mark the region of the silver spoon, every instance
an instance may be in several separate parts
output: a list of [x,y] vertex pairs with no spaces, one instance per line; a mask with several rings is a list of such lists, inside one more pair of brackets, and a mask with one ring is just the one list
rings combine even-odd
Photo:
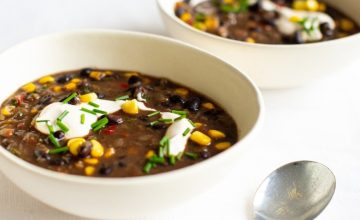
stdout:
[[334,193],[336,185],[336,180],[334,175],[329,168],[319,163],[310,161],[299,161],[287,164],[272,172],[261,184],[256,193],[254,200],[254,212],[256,220],[308,220],[313,219],[316,217],[323,211],[330,201]]

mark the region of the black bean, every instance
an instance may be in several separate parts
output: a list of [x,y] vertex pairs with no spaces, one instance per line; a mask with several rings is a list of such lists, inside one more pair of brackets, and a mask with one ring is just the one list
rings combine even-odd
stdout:
[[1,141],[2,146],[6,147],[12,142],[8,139],[6,138]]
[[40,162],[42,162],[47,161],[51,159],[50,155],[46,153],[43,149],[35,149],[34,152],[35,159]]
[[201,157],[205,159],[210,157],[211,155],[208,149],[206,148],[204,148],[200,153]]
[[80,148],[79,150],[78,157],[81,158],[85,158],[89,156],[91,152],[92,145],[90,141],[86,141]]
[[61,158],[52,158],[54,159],[50,159],[49,163],[50,165],[59,166],[63,166],[67,163]]
[[191,97],[193,98],[188,99],[185,104],[185,106],[188,110],[193,111],[198,111],[200,107],[201,103],[201,102],[200,98],[196,97]]
[[81,103],[81,101],[79,97],[77,96],[75,97],[68,102],[68,104],[75,105],[77,105]]
[[58,139],[59,140],[63,140],[65,136],[65,133],[63,131],[59,130],[55,132],[54,133],[54,137]]
[[126,167],[127,166],[126,162],[122,161],[119,161],[118,164],[119,167]]
[[149,117],[146,116],[146,115],[142,115],[137,118],[142,121],[147,122],[149,121]]
[[180,7],[175,10],[175,15],[178,17],[182,17],[180,16],[186,12],[186,10],[184,8]]
[[177,95],[173,95],[169,97],[169,101],[172,103],[177,104],[175,103],[184,104],[185,102],[185,101],[181,96]]
[[39,100],[38,99],[38,104],[45,105],[49,104],[51,102],[52,96],[53,95],[48,94],[46,95],[41,96]]
[[296,31],[295,34],[294,39],[294,43],[299,44],[301,44],[305,43],[305,42],[302,36],[302,32],[300,31]]
[[255,12],[259,11],[260,7],[260,3],[258,0],[257,2],[251,5],[249,5],[248,9],[250,10],[248,11]]
[[146,89],[142,86],[138,85],[140,86],[135,87],[131,87],[129,90],[131,94],[131,97],[136,98],[137,98],[138,94],[141,94],[143,97],[146,92]]
[[99,172],[101,175],[108,175],[113,171],[113,167],[111,166],[106,166],[104,165],[100,167]]
[[325,35],[326,36],[332,36],[334,33],[333,28],[332,30],[328,22],[325,22],[320,24],[320,29],[321,33]]
[[136,86],[141,84],[142,80],[141,78],[135,75],[133,75],[128,79],[128,83],[130,86],[134,85]]
[[66,75],[61,76],[58,78],[57,79],[57,83],[62,84],[69,82],[73,77],[74,76],[70,74],[66,74]]
[[105,98],[105,94],[96,92],[98,98],[101,99]]
[[91,68],[85,68],[80,71],[80,76],[83,77],[88,77],[90,74],[92,70]]
[[123,120],[121,116],[113,114],[111,114],[107,116],[108,119],[110,124],[119,124],[123,123]]
[[168,127],[168,125],[164,123],[158,123],[154,124],[152,127],[151,125],[152,128],[157,130],[164,129]]

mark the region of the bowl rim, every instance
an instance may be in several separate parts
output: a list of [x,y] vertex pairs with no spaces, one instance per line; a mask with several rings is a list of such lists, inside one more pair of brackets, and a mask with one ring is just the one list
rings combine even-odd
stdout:
[[[253,137],[260,129],[264,120],[264,101],[260,91],[253,81],[239,70],[226,62],[211,54],[203,50],[191,45],[178,40],[158,35],[140,32],[108,29],[76,29],[67,31],[57,32],[36,37],[23,41],[5,50],[0,53],[0,59],[9,52],[18,48],[24,45],[47,39],[88,34],[123,36],[127,36],[143,38],[150,38],[164,43],[175,44],[176,46],[185,47],[198,52],[202,55],[214,60],[214,62],[218,62],[230,69],[229,73],[241,80],[246,81],[252,91],[253,90],[258,107],[258,115],[252,126],[247,134],[235,143],[232,147],[217,155],[201,162],[183,168],[161,173],[142,176],[128,177],[99,177],[83,176],[63,173],[40,167],[24,160],[16,156],[7,150],[2,146],[0,146],[0,156],[19,167],[34,174],[63,181],[85,184],[104,185],[112,186],[119,185],[154,183],[158,182],[165,178],[175,178],[193,172],[225,158],[236,150],[240,150],[239,146]],[[2,172],[6,175],[6,172]]]
[[174,15],[173,11],[166,8],[164,4],[163,5],[164,0],[156,0],[158,7],[163,13],[169,19],[173,21],[178,25],[179,25],[183,28],[196,34],[206,38],[206,37],[223,42],[224,43],[229,43],[237,45],[246,46],[265,48],[304,48],[326,46],[328,45],[331,46],[338,43],[345,43],[349,41],[356,40],[360,40],[360,33],[353,34],[346,37],[325,41],[311,43],[301,44],[274,44],[254,43],[250,43],[242,41],[226,38],[216,35],[201,31],[187,24]]

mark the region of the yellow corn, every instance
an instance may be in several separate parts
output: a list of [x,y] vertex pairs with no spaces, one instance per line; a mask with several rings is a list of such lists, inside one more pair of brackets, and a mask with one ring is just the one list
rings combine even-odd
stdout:
[[203,103],[202,106],[203,107],[207,109],[214,109],[215,107],[212,103],[208,102],[207,103]]
[[99,142],[95,140],[91,140],[90,142],[92,143],[91,156],[97,158],[103,156],[104,152],[104,148]]
[[66,90],[71,91],[75,90],[77,87],[77,85],[75,83],[71,82],[69,83],[67,83],[64,87]]
[[354,24],[351,20],[347,19],[341,19],[340,24],[340,28],[344,31],[350,31],[354,28]]
[[92,78],[96,80],[100,80],[104,78],[106,75],[104,72],[96,71],[92,71],[89,76],[91,77],[89,78]]
[[91,165],[97,165],[99,162],[100,161],[96,158],[87,158],[83,159],[84,162]]
[[34,108],[31,109],[31,113],[34,114],[36,114],[38,111],[38,109],[34,107]]
[[184,96],[188,95],[189,91],[187,89],[183,88],[177,88],[176,90],[175,88],[175,93],[178,93],[176,94]]
[[5,116],[10,116],[14,114],[15,106],[6,106],[1,109],[1,114]]
[[209,130],[208,133],[209,136],[215,139],[219,139],[227,137],[226,136],[224,133],[218,130]]
[[34,92],[36,89],[36,85],[33,83],[29,83],[25,85],[21,88],[25,91],[25,92],[30,93]]
[[97,99],[97,94],[95,93],[86,93],[88,94],[80,95],[80,101],[84,103],[87,103],[96,99]]
[[289,22],[290,21],[294,23],[298,23],[303,20],[302,19],[302,18],[298,16],[292,16],[289,18]]
[[124,74],[125,76],[129,78],[130,77],[134,75],[134,76],[138,76],[139,74],[136,72],[128,72]]
[[292,5],[293,9],[298,10],[305,10],[307,9],[307,5],[305,1],[301,0],[295,0]]
[[196,126],[194,127],[199,128],[203,126],[203,124],[198,122],[197,122],[193,124]]
[[104,154],[105,159],[106,158],[110,158],[111,156],[115,154],[115,149],[112,147],[107,149],[106,150]]
[[223,0],[223,3],[226,4],[233,4],[234,2],[234,0]]
[[86,140],[83,138],[73,138],[68,141],[67,145],[69,148],[70,153],[74,155],[75,156],[77,156],[79,151],[79,149],[83,143],[85,143]]
[[318,11],[319,7],[319,4],[317,0],[307,0],[306,2],[306,6],[308,11]]
[[108,70],[104,72],[105,74],[105,75],[109,76],[113,74],[113,72],[109,70]]
[[182,14],[180,18],[182,21],[187,22],[191,20],[192,16],[190,13],[186,12]]
[[50,76],[45,76],[41,78],[40,78],[38,82],[41,84],[53,83],[55,81],[54,77]]
[[62,87],[60,86],[56,86],[52,87],[52,90],[57,93],[61,92],[62,91]]
[[229,142],[219,142],[221,143],[217,143],[215,146],[216,149],[220,150],[224,150],[230,147],[231,145],[231,143]]
[[85,175],[89,176],[93,175],[95,171],[95,167],[91,166],[86,166],[88,167],[85,167],[84,171]]
[[196,131],[191,134],[190,139],[198,144],[205,146],[210,145],[211,143],[211,138],[203,133],[199,131]]
[[246,40],[246,42],[251,43],[256,43],[255,39],[251,38],[252,37],[247,37]]
[[146,154],[146,156],[144,156],[148,159],[149,159],[156,154],[155,153],[153,150],[149,150]]
[[207,31],[205,30],[207,29],[205,24],[202,22],[195,22],[193,25],[195,28],[203,31]]
[[207,16],[205,20],[205,25],[206,29],[211,30],[216,30],[218,28],[219,24],[219,20],[215,17],[211,16]]
[[70,81],[72,83],[79,84],[81,81],[81,79],[77,78],[75,78]]
[[138,114],[139,111],[136,100],[134,99],[132,100],[128,100],[124,103],[123,103],[121,107],[124,112],[130,114]]

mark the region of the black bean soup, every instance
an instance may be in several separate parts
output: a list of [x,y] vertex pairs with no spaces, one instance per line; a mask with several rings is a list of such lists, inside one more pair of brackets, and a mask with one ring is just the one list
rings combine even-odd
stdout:
[[252,43],[275,44],[299,44],[326,41],[341,38],[358,33],[360,29],[357,23],[345,14],[324,2],[315,0],[207,0],[195,5],[191,4],[190,0],[179,1],[175,6],[175,15],[188,24],[200,30],[226,38]]
[[[0,127],[0,142],[2,146],[15,155],[35,165],[59,172],[79,175],[109,177],[129,177],[166,172],[188,166],[197,163],[215,155],[228,148],[238,140],[237,126],[231,116],[212,100],[186,87],[173,82],[164,78],[157,78],[134,72],[92,69],[87,68],[80,70],[67,72],[46,76],[25,85],[8,98],[1,106]],[[77,133],[82,129],[84,135]],[[181,149],[183,143],[185,149]]]

